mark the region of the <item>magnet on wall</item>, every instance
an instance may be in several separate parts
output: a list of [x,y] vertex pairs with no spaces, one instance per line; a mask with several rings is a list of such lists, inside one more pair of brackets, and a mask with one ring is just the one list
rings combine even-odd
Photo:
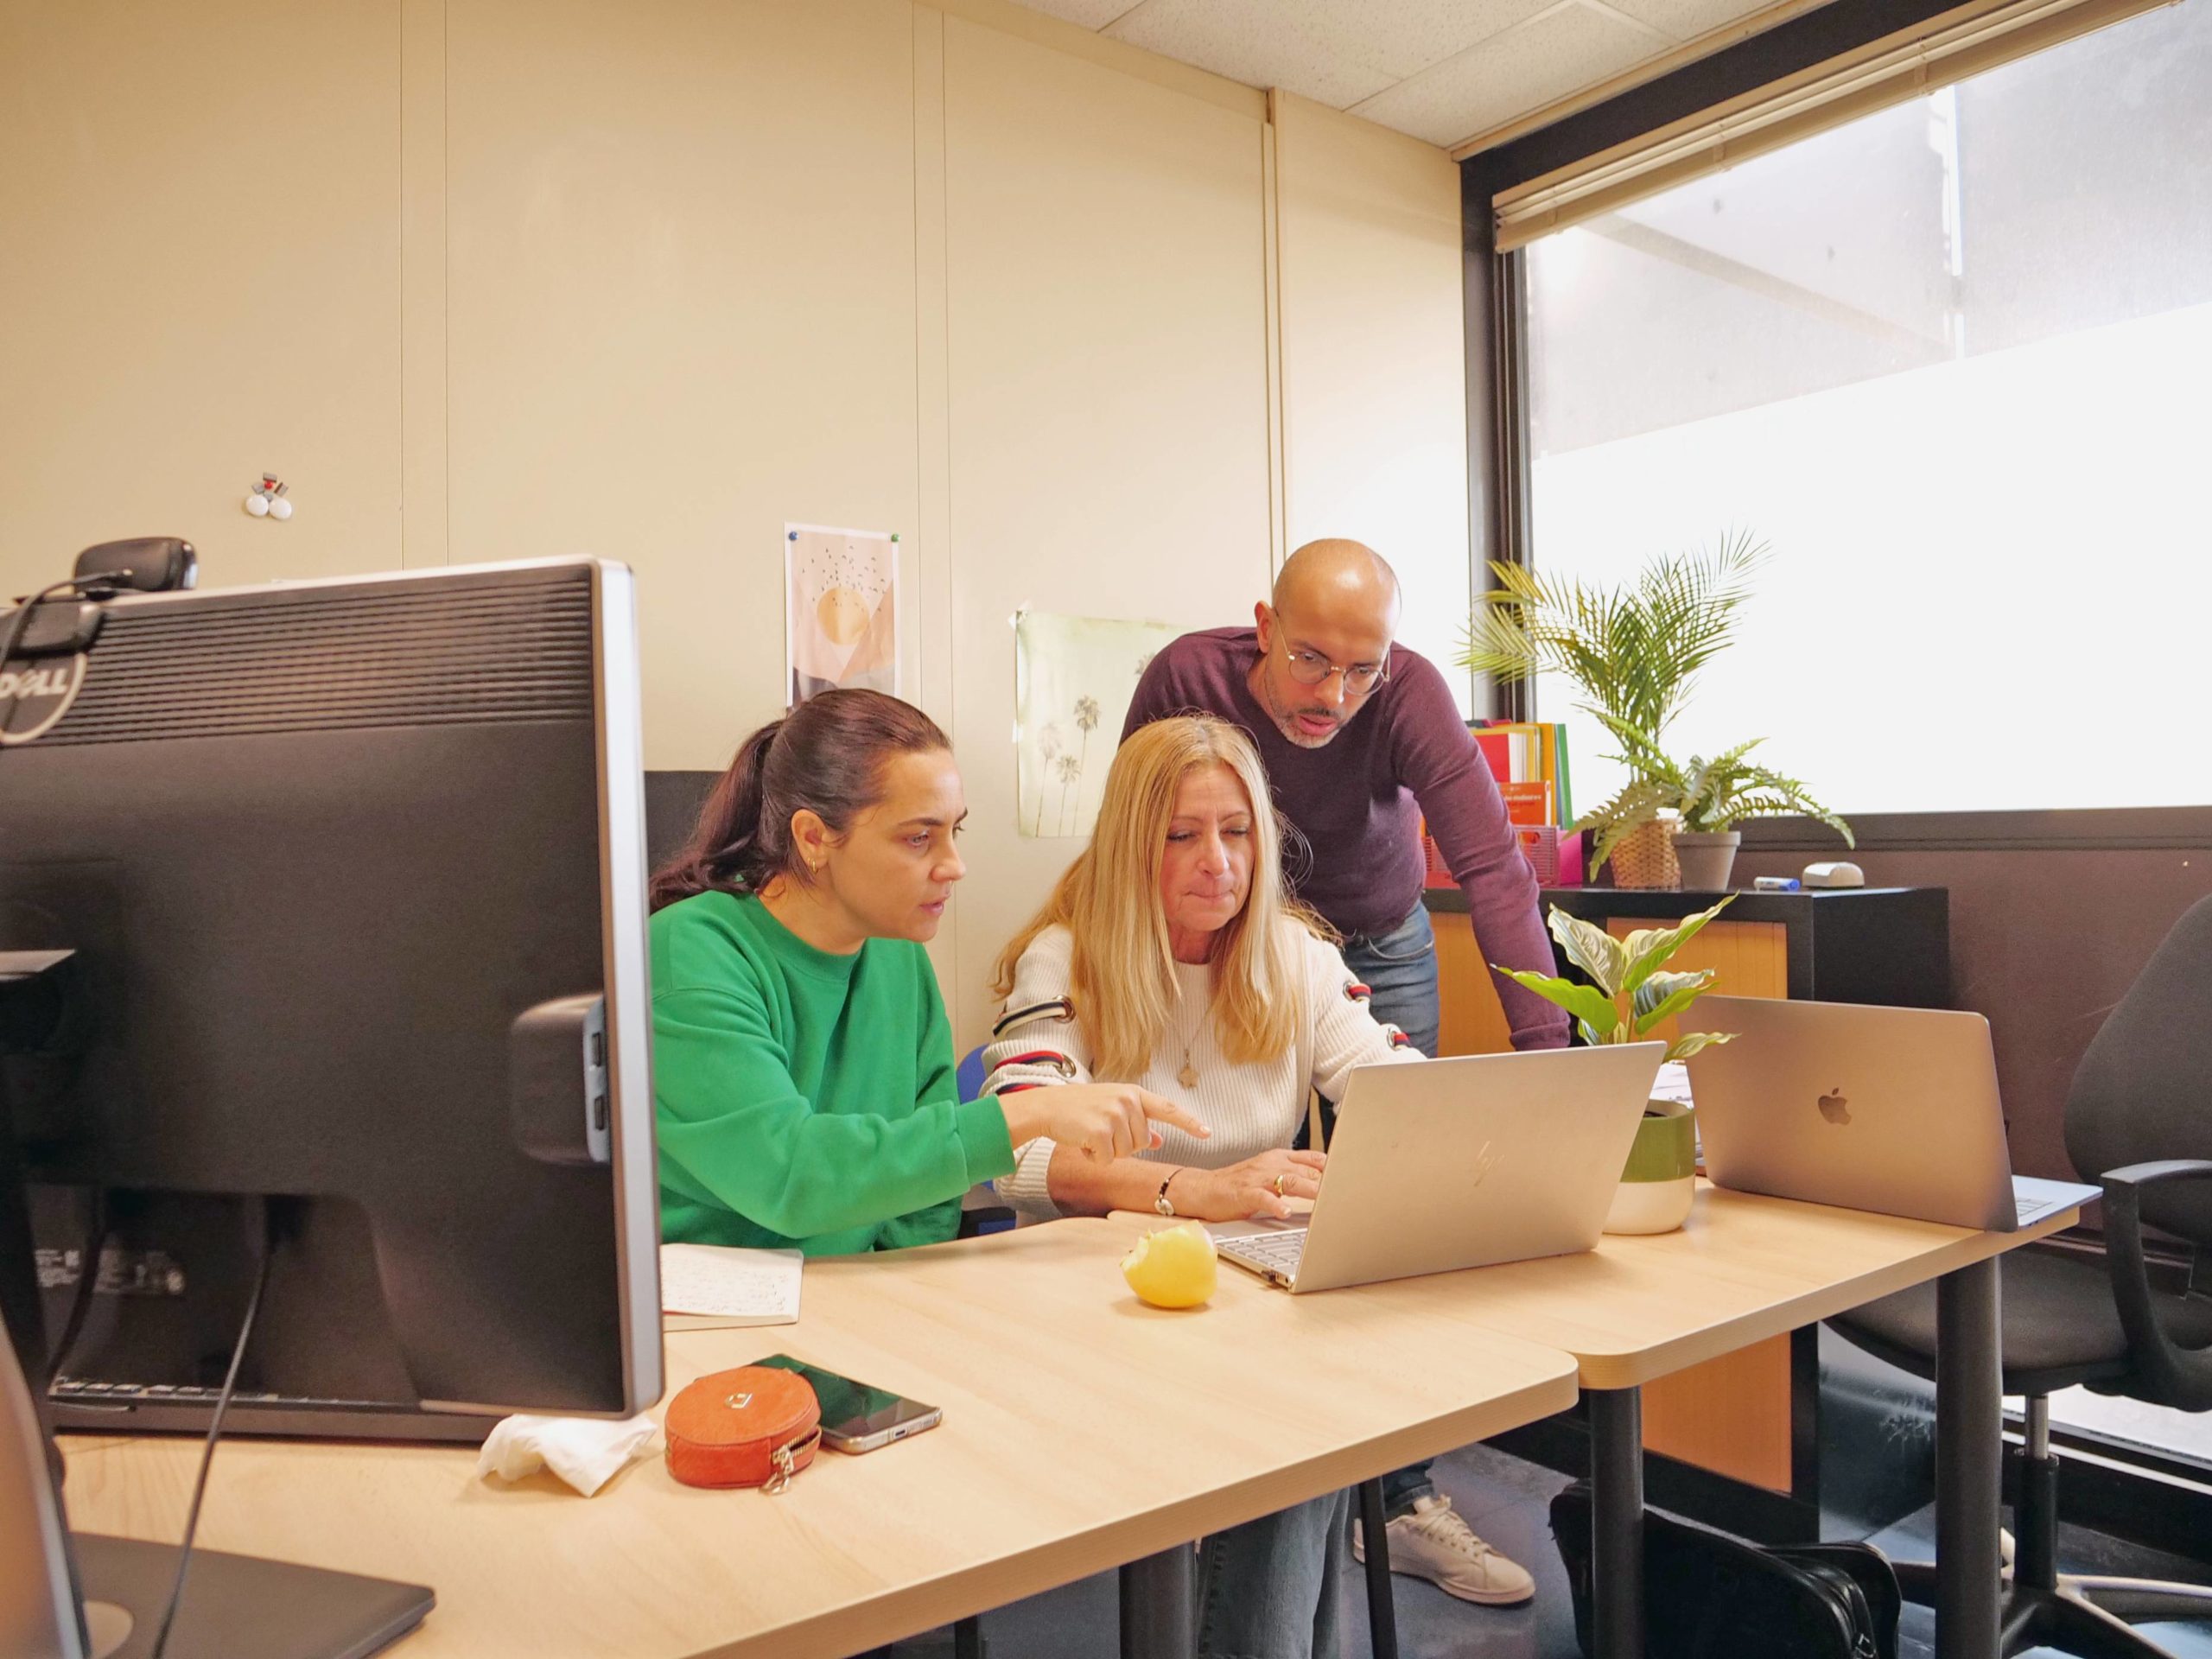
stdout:
[[270,474],[264,474],[244,500],[244,507],[248,514],[257,518],[270,517],[283,522],[292,517],[293,506],[287,498],[289,486]]

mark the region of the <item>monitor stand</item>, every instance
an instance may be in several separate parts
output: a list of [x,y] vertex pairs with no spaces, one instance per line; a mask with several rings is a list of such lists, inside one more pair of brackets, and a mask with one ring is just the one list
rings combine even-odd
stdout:
[[[365,1659],[413,1630],[435,1604],[434,1592],[423,1587],[194,1548],[179,1615],[167,1649],[168,1659],[233,1659],[246,1653],[269,1659]],[[143,1659],[149,1654],[174,1581],[178,1549],[173,1546],[79,1532],[69,1535],[79,1575],[91,1648],[86,1659]]]
[[[173,1546],[69,1531],[48,1461],[48,1444],[10,1345],[0,1343],[0,1649],[71,1659],[143,1659],[150,1653],[175,1575],[178,1549]],[[169,1659],[229,1659],[249,1653],[264,1659],[365,1659],[414,1630],[435,1604],[429,1588],[195,1548],[168,1653]]]

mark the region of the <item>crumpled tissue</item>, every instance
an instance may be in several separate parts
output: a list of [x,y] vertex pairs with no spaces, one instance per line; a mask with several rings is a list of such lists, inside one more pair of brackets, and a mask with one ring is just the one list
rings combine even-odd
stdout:
[[483,1443],[478,1466],[480,1478],[496,1474],[506,1480],[519,1480],[544,1466],[587,1498],[640,1454],[656,1432],[657,1424],[648,1414],[622,1421],[518,1414],[501,1420]]

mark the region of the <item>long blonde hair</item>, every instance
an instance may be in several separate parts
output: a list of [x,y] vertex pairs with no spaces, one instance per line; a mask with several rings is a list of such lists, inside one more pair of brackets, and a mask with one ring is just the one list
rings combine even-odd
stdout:
[[1192,773],[1220,765],[1241,783],[1252,809],[1252,867],[1249,895],[1239,912],[1213,937],[1210,1017],[1223,1054],[1240,1065],[1280,1054],[1294,1043],[1302,1007],[1294,947],[1300,926],[1326,936],[1319,918],[1285,893],[1281,861],[1281,830],[1258,753],[1243,730],[1211,715],[1183,715],[1148,723],[1122,742],[1111,764],[1092,841],[1062,875],[1040,912],[1009,943],[996,963],[994,990],[1001,998],[1011,994],[1019,960],[1040,931],[1057,924],[1067,927],[1074,941],[1070,995],[1090,1041],[1096,1076],[1131,1081],[1147,1071],[1172,1020],[1178,995],[1169,931],[1159,890],[1166,836],[1179,786]]

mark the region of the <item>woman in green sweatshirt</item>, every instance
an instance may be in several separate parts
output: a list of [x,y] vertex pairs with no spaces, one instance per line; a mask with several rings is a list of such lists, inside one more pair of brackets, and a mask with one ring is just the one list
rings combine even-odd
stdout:
[[798,1249],[819,1255],[941,1242],[955,1236],[962,1193],[1014,1169],[1013,1147],[1043,1135],[1104,1163],[1159,1142],[1154,1118],[1203,1136],[1205,1128],[1176,1104],[1131,1084],[1085,1084],[961,1102],[949,1024],[924,943],[936,935],[951,887],[965,872],[953,840],[966,813],[959,778],[943,732],[918,709],[878,692],[842,689],[819,695],[749,736],[709,800],[690,844],[652,880],[651,933],[656,1108],[664,1236],[672,1241]]

